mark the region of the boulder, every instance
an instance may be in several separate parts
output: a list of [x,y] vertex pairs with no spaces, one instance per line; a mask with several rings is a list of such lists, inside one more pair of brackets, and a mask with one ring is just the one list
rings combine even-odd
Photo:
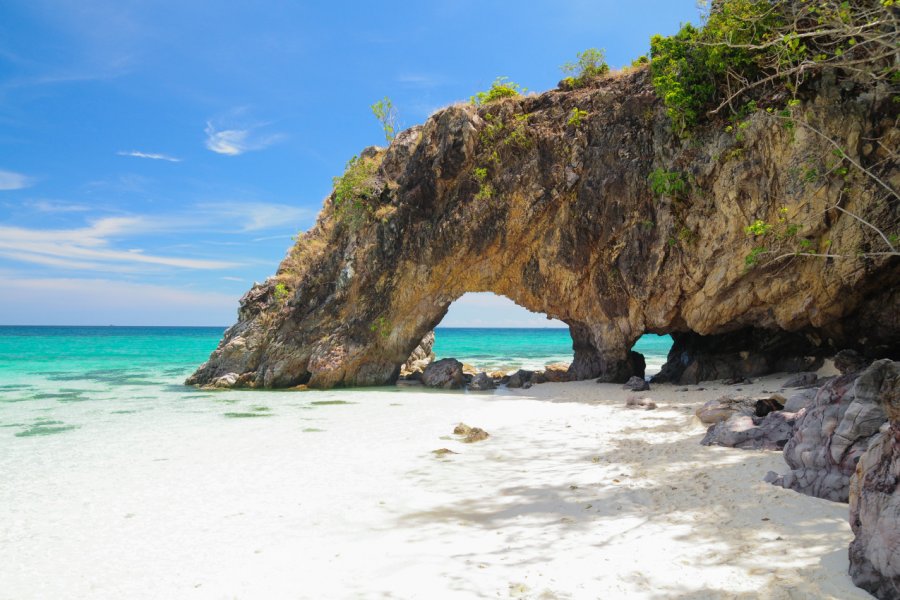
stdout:
[[818,392],[818,388],[809,388],[797,392],[789,396],[784,404],[783,411],[795,413],[812,405]]
[[856,373],[864,369],[869,365],[871,361],[867,359],[858,352],[851,349],[845,349],[837,353],[834,357],[834,366],[841,374],[846,375]]
[[736,414],[747,415],[751,415],[755,414],[756,400],[747,396],[735,396],[725,395],[705,403],[695,411],[695,414],[702,423],[709,424],[713,424],[727,420]]
[[471,382],[467,385],[470,391],[487,391],[492,390],[496,387],[494,381],[487,373],[481,372],[472,378]]
[[773,412],[780,411],[784,408],[785,397],[775,394],[771,396],[756,399],[754,406],[754,415],[757,417],[764,417]]
[[490,437],[488,433],[482,429],[477,427],[470,428],[470,430],[462,441],[464,443],[472,443],[484,440]]
[[760,417],[743,414],[736,414],[725,420],[710,426],[701,444],[706,446],[715,445],[752,450],[782,450],[790,439],[793,433],[793,429],[797,418],[795,414],[776,411]]
[[855,471],[857,462],[887,418],[876,394],[872,391],[871,376],[863,377],[868,371],[843,375],[829,382],[819,390],[812,405],[799,411],[794,433],[784,449],[784,458],[791,470],[781,476],[771,471],[765,481],[812,496],[840,502],[848,502],[850,478]]
[[463,386],[464,380],[461,361],[451,358],[439,360],[428,365],[423,372],[422,377],[422,381],[426,386],[434,388],[451,389],[458,389]]
[[866,452],[860,458],[850,484],[850,525],[855,536],[849,547],[850,574],[855,584],[882,600],[900,598],[900,500],[900,490],[897,485],[900,480],[900,362],[881,360],[874,363],[860,377],[857,383],[857,398],[875,399],[890,420],[874,438]]
[[633,376],[623,385],[623,389],[627,389],[634,392],[645,391],[649,391],[650,387],[649,383],[642,377]]
[[409,376],[422,372],[434,360],[435,356],[432,350],[435,340],[435,333],[431,331],[423,337],[419,344],[410,355],[405,364],[401,367],[400,376],[409,378]]
[[546,366],[543,372],[543,378],[545,382],[566,382],[571,380],[569,372],[569,365],[565,363],[554,363]]
[[785,388],[797,388],[810,386],[816,383],[818,376],[815,372],[802,372],[794,375],[785,381],[781,386]]
[[520,369],[510,376],[506,386],[509,388],[521,388],[531,383],[535,375],[534,371]]

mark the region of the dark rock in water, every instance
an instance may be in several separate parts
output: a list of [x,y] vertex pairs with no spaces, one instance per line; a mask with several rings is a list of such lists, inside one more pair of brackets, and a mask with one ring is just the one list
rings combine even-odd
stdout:
[[434,454],[438,456],[442,456],[450,454],[458,454],[458,453],[446,448],[441,448],[433,451],[431,452]]
[[799,411],[794,433],[784,450],[784,458],[791,470],[783,475],[766,479],[771,483],[809,495],[839,502],[848,502],[850,477],[854,473],[857,462],[887,418],[876,394],[872,392],[869,382],[872,377],[867,370],[838,377],[819,389],[813,404]]
[[533,371],[520,369],[510,376],[506,387],[513,388],[523,388],[527,383],[531,383],[535,374]]
[[458,435],[466,435],[473,429],[464,423],[460,423],[456,425],[453,431],[453,434]]
[[751,450],[782,450],[792,436],[796,415],[782,412],[772,412],[763,417],[757,417],[744,414],[735,414],[726,421],[722,421],[710,426],[701,444],[706,446],[715,445]]
[[897,485],[900,480],[900,362],[881,360],[874,363],[858,378],[856,390],[857,397],[876,398],[890,421],[874,438],[866,452],[860,458],[850,484],[850,524],[855,537],[849,547],[850,573],[854,583],[880,599],[886,600],[900,598],[900,490]]
[[783,402],[786,400],[781,396],[776,394],[766,398],[761,398],[756,400],[754,413],[756,417],[764,417],[770,413],[783,410],[784,406]]
[[815,384],[818,378],[817,374],[813,372],[802,372],[794,375],[785,381],[781,386],[785,388],[796,388],[809,386]]
[[447,358],[432,363],[427,366],[423,372],[422,377],[422,382],[428,387],[448,389],[458,389],[462,387],[464,382],[464,378],[461,361],[451,358]]
[[839,351],[834,357],[834,367],[844,375],[852,374],[860,371],[866,368],[872,362],[856,351],[851,349],[847,349]]
[[646,391],[650,390],[650,386],[648,382],[642,377],[633,376],[623,385],[623,389],[627,389],[636,392],[642,391]]
[[638,408],[646,410],[653,410],[657,408],[657,405],[649,398],[645,398],[631,397],[626,400],[626,408]]
[[693,384],[703,381],[723,379],[728,384],[750,383],[748,378],[781,371],[815,370],[821,366],[826,349],[815,344],[805,335],[787,332],[773,332],[750,328],[724,334],[704,336],[693,333],[672,333],[673,343],[666,362],[658,374],[652,378],[651,382],[668,382],[682,384]]
[[481,372],[474,376],[468,386],[469,391],[486,391],[493,390],[495,387],[494,380],[487,373]]

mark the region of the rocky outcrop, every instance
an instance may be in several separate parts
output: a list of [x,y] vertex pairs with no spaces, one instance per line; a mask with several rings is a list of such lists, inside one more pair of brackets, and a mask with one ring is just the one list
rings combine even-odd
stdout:
[[840,376],[820,388],[812,405],[799,411],[793,434],[784,449],[784,457],[791,471],[781,476],[771,472],[765,478],[771,483],[817,497],[840,502],[848,502],[850,481],[861,455],[865,452],[887,418],[872,378],[878,379],[879,366],[890,361],[879,361],[868,370]]
[[452,358],[447,358],[436,361],[428,365],[424,370],[422,374],[422,383],[428,387],[446,389],[459,389],[463,387],[465,380],[461,362]]
[[[852,169],[845,177],[835,172],[830,146],[805,126],[789,130],[763,110],[747,118],[738,137],[718,122],[693,131],[689,141],[675,135],[645,70],[637,69],[580,88],[500,100],[483,106],[455,105],[437,112],[423,124],[400,133],[386,149],[368,148],[351,167],[351,176],[327,200],[314,228],[300,237],[272,279],[251,289],[241,300],[237,322],[188,383],[206,384],[232,373],[235,387],[375,385],[393,382],[422,338],[439,323],[452,303],[466,292],[491,291],[568,324],[574,344],[570,378],[621,382],[643,374],[643,358],[630,349],[642,333],[673,333],[675,344],[662,379],[683,382],[758,374],[776,369],[811,370],[820,356],[838,347],[877,346],[884,355],[896,352],[900,335],[900,263],[888,257],[854,258],[859,250],[878,249],[878,236],[850,215],[830,208],[838,204],[877,225],[896,222],[898,207],[882,199],[884,190]],[[877,166],[884,182],[900,183],[888,149],[897,146],[896,103],[824,83],[806,93],[794,114],[831,138],[857,163]],[[782,221],[796,224],[790,235],[816,250],[852,256],[848,259],[788,258],[748,266],[745,259],[761,242],[744,230],[755,220],[776,224]],[[575,108],[587,113],[577,124],[569,119]]]
[[782,450],[791,438],[796,419],[796,414],[777,411],[760,417],[743,414],[736,414],[724,421],[720,421],[709,428],[701,443],[703,446],[716,445],[749,450]]
[[[864,406],[869,406],[873,399],[889,419],[889,424],[873,439],[869,448],[859,460],[850,485],[850,523],[855,537],[849,548],[850,574],[855,584],[883,600],[900,598],[900,490],[897,485],[900,480],[900,363],[885,360],[874,363],[859,379],[856,388],[857,398],[865,398]],[[858,414],[868,429],[874,424],[864,412]]]
[[435,359],[435,355],[432,350],[435,340],[435,335],[433,331],[429,331],[410,355],[405,364],[401,367],[400,376],[407,376],[416,373],[422,372]]

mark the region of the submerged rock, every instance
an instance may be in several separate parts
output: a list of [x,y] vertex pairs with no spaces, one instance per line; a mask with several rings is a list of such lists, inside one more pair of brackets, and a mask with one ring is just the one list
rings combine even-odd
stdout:
[[422,381],[427,387],[447,389],[458,389],[462,387],[464,382],[462,363],[456,359],[450,358],[439,360],[428,365],[423,372],[422,377]]

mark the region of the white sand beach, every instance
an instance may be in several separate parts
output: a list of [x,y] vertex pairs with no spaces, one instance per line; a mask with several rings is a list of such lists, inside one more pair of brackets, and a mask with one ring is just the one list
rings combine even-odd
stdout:
[[[674,386],[658,386],[644,394],[660,406],[652,411],[624,409],[628,393],[616,385],[576,382],[485,394],[392,390],[313,392],[226,392],[189,397],[176,407],[146,403],[145,412],[97,420],[92,426],[43,437],[0,439],[0,598],[14,600],[37,598],[196,598],[200,599],[361,598],[693,598],[869,598],[847,576],[848,506],[808,497],[763,483],[764,473],[785,468],[781,454],[700,447],[703,428],[692,417],[694,407],[720,394],[721,387],[705,383],[706,391],[677,392]],[[491,432],[486,441],[466,445],[450,433],[459,421]],[[261,405],[271,409],[269,418],[223,418],[223,413]],[[784,376],[773,376],[743,387],[745,392],[777,389]],[[439,457],[431,452],[442,447],[457,453]],[[311,404],[340,400],[354,404]]]

